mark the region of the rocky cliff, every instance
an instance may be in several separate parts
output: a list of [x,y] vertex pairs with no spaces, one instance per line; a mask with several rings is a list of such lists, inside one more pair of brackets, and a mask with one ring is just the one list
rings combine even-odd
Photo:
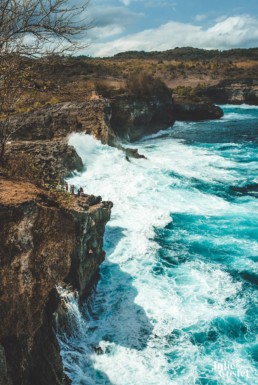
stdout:
[[[108,99],[102,98],[98,98],[81,102],[68,102],[62,103],[49,107],[39,109],[29,113],[18,114],[13,119],[12,124],[16,127],[13,139],[20,142],[26,142],[26,147],[31,141],[31,149],[36,157],[38,152],[42,152],[40,146],[44,141],[47,153],[51,152],[50,148],[57,147],[68,134],[74,132],[84,132],[92,135],[98,139],[103,143],[113,146],[118,146],[120,141],[123,140],[131,142],[139,139],[146,135],[163,130],[172,126],[176,120],[195,120],[216,119],[221,117],[224,113],[219,108],[209,103],[174,102],[169,91],[167,90],[158,95],[149,95],[146,97],[128,94],[114,95]],[[17,151],[25,146],[15,144],[15,151]],[[80,167],[79,162],[75,161],[76,165]],[[60,147],[62,152],[65,147]]]
[[[54,180],[61,179],[75,170],[81,171],[83,167],[82,161],[72,147],[67,144],[67,136],[73,132],[84,132],[92,135],[103,143],[121,148],[120,141],[133,141],[139,139],[143,136],[170,127],[174,122],[174,107],[170,92],[158,97],[153,96],[146,100],[127,95],[118,96],[110,99],[98,98],[81,102],[67,102],[21,114],[16,115],[11,119],[14,130],[13,140],[8,144],[7,151],[14,156],[28,152],[33,160],[34,165],[40,168],[47,179]],[[134,152],[126,154],[126,156],[138,156]]]
[[57,193],[54,197],[47,191],[38,189],[30,183],[0,179],[0,219],[1,223],[0,242],[0,315],[1,319],[0,338],[0,385],[56,385],[64,385],[70,383],[64,374],[58,346],[52,324],[52,315],[58,305],[58,299],[55,293],[54,285],[68,283],[78,290],[81,295],[87,291],[104,258],[104,252],[102,248],[105,224],[109,220],[112,204],[108,202],[102,202],[100,197],[87,196],[80,198],[68,196],[64,193]]
[[16,115],[13,119],[12,124],[16,127],[14,139],[19,140],[35,141],[50,140],[54,138],[65,138],[69,133],[76,132],[86,132],[93,135],[104,143],[112,145],[116,139],[110,124],[111,113],[112,113],[110,104],[107,99],[100,99],[89,100],[82,102],[70,102],[60,103],[49,107],[37,109],[31,112]]
[[146,135],[151,134],[170,127],[175,123],[175,116],[174,103],[170,94],[171,93],[165,93],[158,97],[154,95],[148,98],[138,98],[131,95],[122,95],[112,99],[111,102],[111,109],[112,113],[110,121],[111,126],[115,134],[118,138],[126,140],[130,142],[138,140]]
[[198,121],[205,120],[220,119],[223,115],[223,110],[219,107],[211,103],[203,102],[198,103],[190,102],[175,103],[175,116],[176,120],[181,121]]
[[74,170],[79,172],[83,170],[83,164],[81,159],[73,147],[68,145],[66,137],[49,140],[36,140],[12,141],[7,147],[7,155],[13,159],[13,161],[20,161],[22,154],[28,154],[30,158],[30,162],[33,164],[34,172],[37,178],[52,181],[62,180],[64,176],[69,176]]
[[242,104],[244,103],[252,105],[258,105],[258,81],[253,79],[240,79],[238,80],[226,80],[221,82],[217,85],[209,87],[202,92],[204,96],[209,98],[210,101],[214,103],[225,104]]
[[153,96],[147,99],[142,99],[125,94],[107,99],[102,98],[80,102],[71,102],[61,103],[51,107],[36,110],[32,112],[18,115],[13,118],[13,125],[16,127],[14,139],[21,141],[38,141],[58,139],[66,137],[69,133],[76,132],[85,132],[92,135],[105,144],[116,146],[122,138],[131,141],[141,138],[146,134],[170,127],[175,122],[173,101],[171,95],[168,93],[161,97]]
[[117,139],[110,125],[110,106],[107,100],[100,99],[83,102],[67,102],[25,113],[15,115],[12,119],[12,123],[14,134],[10,143],[8,143],[7,152],[13,156],[18,156],[25,153],[30,155],[33,160],[34,165],[42,170],[42,174],[46,179],[55,180],[61,179],[75,170],[81,171],[83,167],[82,161],[73,147],[69,146],[67,142],[68,135],[74,132],[85,132],[91,134],[106,144],[115,145]]
[[[88,196],[80,198],[71,197],[63,193],[53,193],[42,190],[27,182],[0,178],[0,221],[1,225],[0,242],[0,315],[1,319],[0,338],[0,385],[65,385],[70,383],[64,373],[58,345],[52,324],[52,315],[61,306],[54,286],[69,284],[83,296],[88,290],[98,271],[100,263],[104,260],[103,239],[105,224],[109,220],[112,203],[102,202],[100,197]],[[118,116],[127,113],[123,125],[129,124],[126,133],[126,138],[133,140],[149,132],[168,127],[174,120],[172,115],[173,105],[171,100],[163,102],[154,98],[150,101],[135,101],[130,98],[125,98],[117,103],[102,99],[76,103],[65,103],[27,113],[17,115],[11,119],[15,134],[9,144],[6,152],[18,162],[21,154],[29,154],[34,164],[45,171],[44,175],[54,179],[60,178],[76,169],[80,171],[83,165],[75,150],[67,144],[67,136],[73,132],[86,132],[93,135],[104,143],[117,146],[120,139],[125,139],[125,126],[119,127]],[[130,155],[127,149],[126,156]]]

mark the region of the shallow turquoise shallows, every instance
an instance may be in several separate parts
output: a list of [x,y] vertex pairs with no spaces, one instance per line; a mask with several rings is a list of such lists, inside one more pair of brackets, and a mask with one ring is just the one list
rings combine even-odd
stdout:
[[193,123],[177,123],[169,130],[147,137],[133,145],[149,159],[127,161],[121,151],[101,144],[89,136],[76,134],[71,137],[70,143],[74,145],[86,165],[86,172],[73,177],[72,182],[78,187],[82,186],[86,192],[99,195],[114,202],[112,220],[108,223],[105,238],[106,260],[101,269],[101,278],[89,301],[79,309],[75,298],[70,297],[70,320],[72,330],[67,334],[60,332],[59,337],[66,371],[75,385],[195,385],[258,384],[257,291],[258,279],[258,108],[250,106],[235,106],[225,105],[224,109],[225,115],[222,120]]

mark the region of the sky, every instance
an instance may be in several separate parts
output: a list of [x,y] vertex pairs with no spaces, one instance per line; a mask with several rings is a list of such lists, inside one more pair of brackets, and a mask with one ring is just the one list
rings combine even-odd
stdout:
[[153,51],[160,51],[180,47],[189,46],[199,48],[224,50],[225,49],[258,47],[258,0],[91,0],[87,9],[88,19],[92,21],[93,27],[87,34],[88,47],[83,53],[90,56],[111,56],[120,52],[136,50]]

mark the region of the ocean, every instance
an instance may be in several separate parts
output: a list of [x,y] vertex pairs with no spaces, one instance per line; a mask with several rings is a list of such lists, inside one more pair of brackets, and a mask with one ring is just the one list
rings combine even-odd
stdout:
[[111,221],[107,224],[105,238],[106,261],[101,265],[101,277],[88,300],[81,307],[74,296],[63,289],[63,294],[69,306],[70,332],[59,330],[58,336],[66,372],[74,385],[203,385],[258,384],[258,324],[257,320],[258,306],[257,294],[258,276],[258,107],[223,105],[224,117],[220,120],[200,122],[177,122],[172,128],[144,138],[128,147],[136,147],[148,159],[132,159],[129,163],[121,151],[102,144],[90,136],[82,134],[73,134],[70,140],[85,163],[85,172],[75,175],[68,182],[84,188],[85,192],[102,196],[104,200],[111,200],[114,204]]

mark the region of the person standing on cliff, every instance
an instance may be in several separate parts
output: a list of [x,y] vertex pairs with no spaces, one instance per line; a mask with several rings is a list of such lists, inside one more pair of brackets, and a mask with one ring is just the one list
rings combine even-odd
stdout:
[[70,192],[73,196],[74,195],[75,187],[76,186],[72,185],[70,187]]

